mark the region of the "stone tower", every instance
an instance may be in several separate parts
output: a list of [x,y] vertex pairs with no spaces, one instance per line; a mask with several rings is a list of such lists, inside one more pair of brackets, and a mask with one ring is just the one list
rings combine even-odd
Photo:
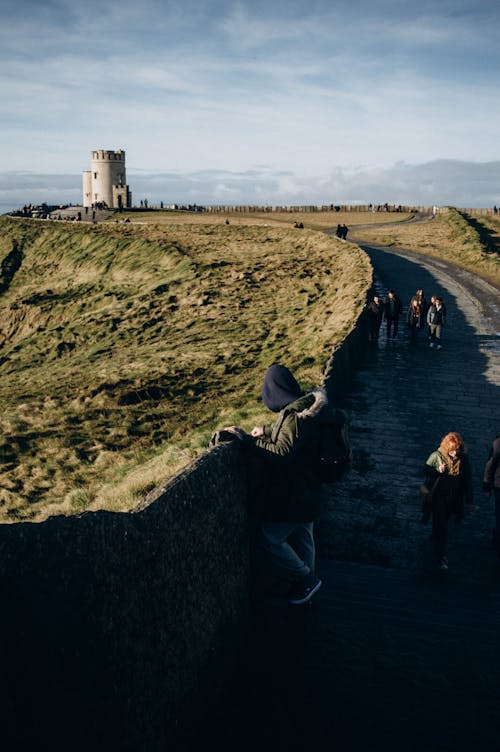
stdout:
[[109,208],[117,209],[131,207],[131,194],[126,184],[125,155],[125,150],[113,151],[100,149],[92,152],[91,170],[83,172],[83,207],[90,207],[96,204],[103,204]]

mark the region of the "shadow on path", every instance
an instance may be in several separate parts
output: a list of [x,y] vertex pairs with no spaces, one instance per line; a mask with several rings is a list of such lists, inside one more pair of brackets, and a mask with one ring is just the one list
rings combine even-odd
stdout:
[[486,252],[500,254],[500,233],[493,231],[487,227],[480,221],[472,216],[464,212],[459,212],[467,222],[478,234],[480,241]]
[[[417,288],[444,296],[448,312],[442,352],[430,349],[424,331],[415,347],[408,343],[403,319],[396,341],[387,341],[383,328],[378,345],[367,345],[366,357],[343,403],[351,415],[354,467],[346,480],[330,488],[325,513],[317,526],[318,572],[324,583],[311,606],[255,609],[248,656],[208,734],[219,749],[302,750],[332,750],[368,752],[466,752],[483,747],[496,748],[500,734],[500,662],[497,657],[500,626],[500,570],[489,546],[494,512],[481,495],[481,475],[492,438],[499,432],[499,292],[439,261],[367,247],[375,270],[377,288],[382,294],[393,287],[406,305]],[[429,568],[429,528],[422,525],[418,489],[422,478],[421,467],[442,436],[452,429],[463,433],[473,465],[476,507],[461,526],[451,531],[449,546],[450,571],[445,578],[434,575]]]

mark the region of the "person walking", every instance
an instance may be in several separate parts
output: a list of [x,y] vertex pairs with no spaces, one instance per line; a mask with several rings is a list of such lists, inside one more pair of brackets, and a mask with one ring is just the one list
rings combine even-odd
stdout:
[[456,432],[450,432],[443,437],[437,450],[431,453],[426,462],[424,469],[426,479],[425,484],[430,491],[432,498],[432,541],[435,560],[437,567],[442,571],[448,571],[448,560],[446,556],[446,551],[448,535],[448,525],[450,516],[454,515],[458,524],[462,521],[464,514],[464,499],[466,500],[468,508],[472,509],[473,500],[472,479],[471,469],[462,436]]
[[251,457],[259,458],[262,476],[255,492],[257,522],[256,543],[257,552],[268,569],[267,574],[271,575],[273,568],[278,577],[273,581],[269,575],[266,584],[268,590],[285,592],[289,602],[295,605],[306,603],[318,590],[323,582],[315,574],[315,547],[313,527],[321,506],[321,485],[315,474],[315,459],[319,454],[320,431],[318,422],[314,419],[329,401],[323,388],[305,394],[290,370],[283,365],[274,364],[266,372],[261,394],[264,404],[273,412],[278,414],[276,420],[266,425],[254,427],[250,435],[236,425],[224,429],[238,438]]
[[436,347],[436,349],[441,350],[442,348],[442,331],[445,324],[446,316],[446,310],[442,298],[435,296],[435,301],[429,308],[427,316],[427,322],[429,326],[430,336],[431,340],[429,346],[432,348]]
[[422,325],[422,321],[423,317],[421,305],[415,296],[411,301],[407,313],[407,326],[409,331],[410,341],[411,344],[416,344],[417,342],[418,333]]
[[423,289],[418,289],[412,299],[411,298],[410,305],[413,300],[417,301],[421,310],[422,315],[421,328],[423,328],[428,310],[429,306]]
[[486,500],[490,498],[492,491],[495,507],[495,528],[493,536],[493,544],[497,555],[500,560],[500,434],[493,441],[490,450],[488,458],[485,465],[483,476],[483,490]]
[[431,295],[430,301],[427,308],[426,315],[427,330],[429,343],[432,339],[431,332],[431,326],[429,322],[429,317],[430,319],[429,312],[431,307],[435,305],[436,301],[436,297],[433,293],[433,295]]
[[387,339],[391,338],[391,329],[392,331],[392,337],[396,338],[398,330],[399,318],[402,312],[402,304],[400,299],[396,293],[392,290],[389,290],[387,296],[384,301],[384,315],[387,325]]
[[378,294],[375,294],[366,309],[366,313],[368,321],[369,336],[371,342],[378,341],[380,328],[383,316],[384,309],[383,304]]

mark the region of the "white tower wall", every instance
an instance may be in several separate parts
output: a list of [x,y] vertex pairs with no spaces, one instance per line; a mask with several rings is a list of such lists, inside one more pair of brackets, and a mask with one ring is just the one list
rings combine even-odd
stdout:
[[101,202],[105,202],[109,208],[115,208],[113,201],[113,186],[126,186],[125,153],[122,149],[118,151],[98,150],[92,152],[91,170],[92,194],[91,203]]
[[92,171],[83,171],[83,207],[91,207],[93,201],[92,194]]

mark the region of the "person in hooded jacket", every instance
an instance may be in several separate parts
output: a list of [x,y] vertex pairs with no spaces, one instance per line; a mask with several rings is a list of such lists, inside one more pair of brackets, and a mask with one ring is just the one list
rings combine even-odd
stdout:
[[266,425],[254,427],[250,434],[235,426],[224,429],[237,437],[251,456],[261,459],[262,479],[255,494],[256,511],[258,524],[256,545],[262,555],[279,570],[289,588],[287,596],[290,603],[298,605],[309,601],[322,584],[315,572],[315,547],[313,529],[321,505],[321,485],[315,473],[315,459],[319,454],[320,427],[315,418],[329,401],[323,388],[305,394],[289,369],[282,365],[274,364],[266,372],[261,394],[264,404],[273,412],[278,414],[274,421]]

